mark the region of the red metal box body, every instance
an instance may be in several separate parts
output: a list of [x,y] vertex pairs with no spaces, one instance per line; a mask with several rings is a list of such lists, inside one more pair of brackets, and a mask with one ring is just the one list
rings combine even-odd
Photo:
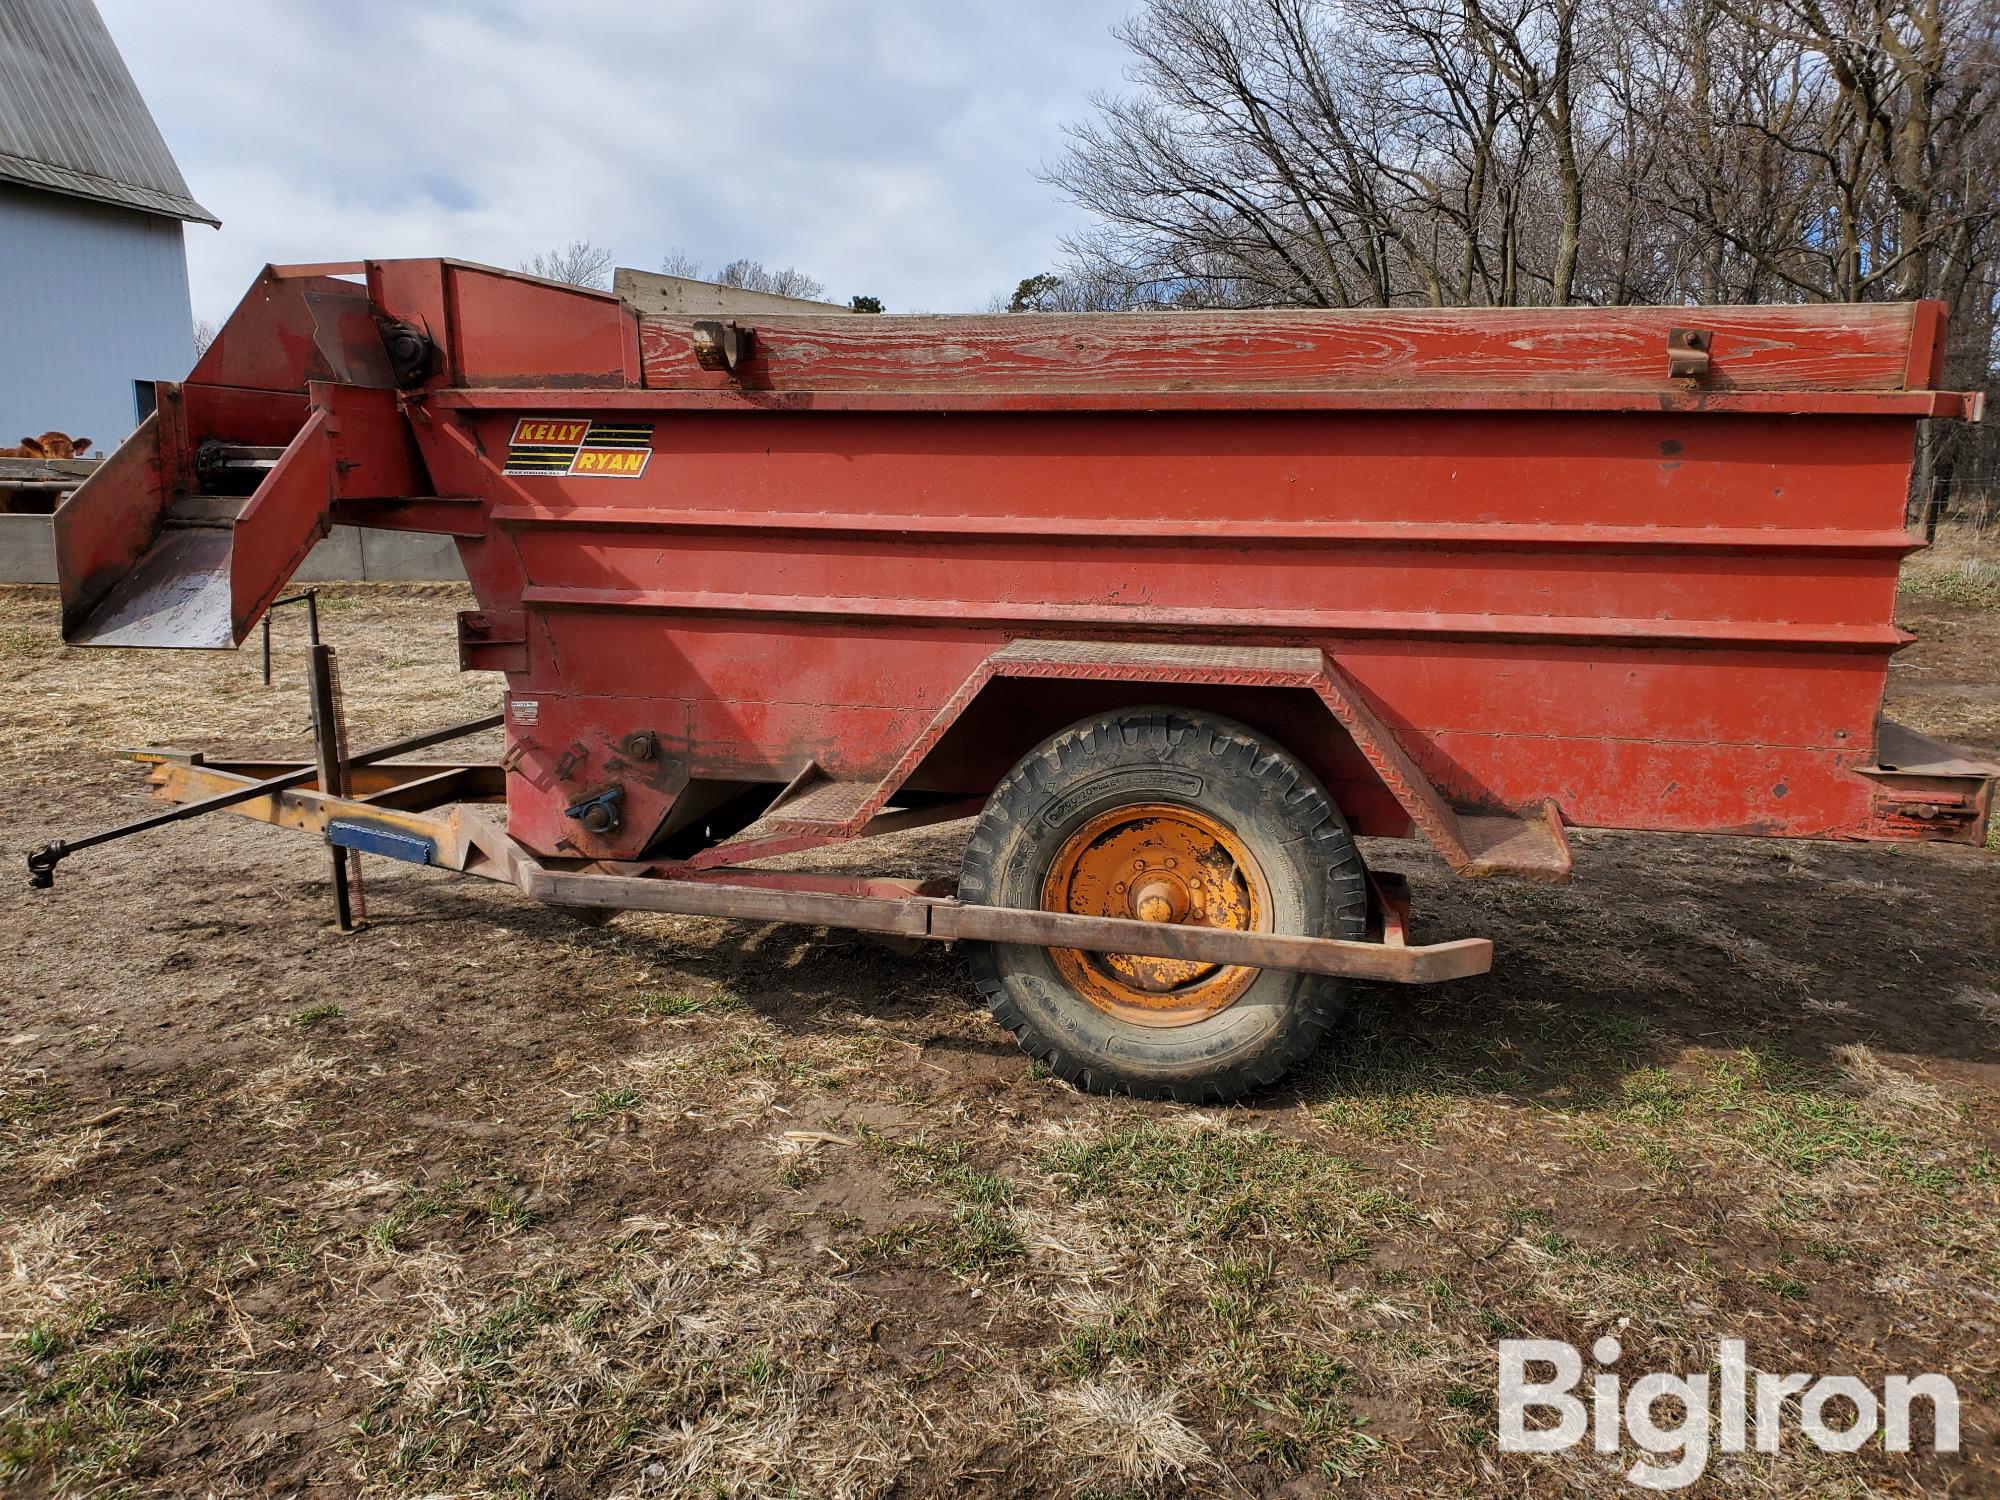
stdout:
[[[294,353],[256,369],[220,339],[174,407],[184,449],[208,438],[288,445],[238,530],[290,483],[333,517],[456,534],[481,607],[465,628],[466,663],[507,671],[510,831],[534,851],[633,860],[730,788],[816,778],[865,789],[907,773],[906,791],[984,795],[1015,758],[1057,727],[1109,703],[1192,700],[1260,727],[1315,767],[1361,833],[1404,834],[1409,817],[1352,740],[1298,689],[1008,678],[966,693],[992,653],[1018,638],[1317,648],[1452,805],[1521,814],[1549,804],[1578,826],[1834,837],[1952,836],[1884,802],[1876,732],[1890,654],[1915,421],[1962,410],[1934,385],[1943,318],[1937,306],[758,320],[752,353],[735,371],[704,368],[688,324],[641,318],[617,300],[449,262],[407,260],[360,267],[372,318],[426,333],[429,366],[388,380],[370,362],[355,282],[274,275],[235,344],[290,326]],[[296,526],[260,557],[235,553],[235,636],[281,585],[299,544]],[[130,543],[96,540],[83,505],[64,562],[84,632],[91,572],[132,565]],[[572,815],[578,801],[612,785],[627,799],[618,829],[594,836]],[[1670,341],[1682,323],[1696,326],[1705,370],[1670,374]],[[173,460],[156,454],[148,484],[171,492]],[[285,309],[302,296],[322,299],[312,328]]]

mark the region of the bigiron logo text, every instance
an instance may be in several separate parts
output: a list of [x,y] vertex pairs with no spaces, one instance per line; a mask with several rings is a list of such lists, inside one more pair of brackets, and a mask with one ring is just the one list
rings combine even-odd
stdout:
[[1599,1367],[1584,1391],[1584,1358],[1575,1346],[1555,1339],[1510,1339],[1499,1342],[1499,1449],[1510,1453],[1552,1453],[1574,1448],[1588,1439],[1598,1454],[1615,1455],[1628,1442],[1647,1455],[1624,1471],[1630,1483],[1657,1491],[1684,1488],[1704,1474],[1712,1454],[1779,1453],[1781,1446],[1803,1440],[1826,1452],[1848,1453],[1878,1439],[1885,1452],[1910,1452],[1913,1405],[1929,1412],[1930,1446],[1937,1452],[1959,1452],[1959,1396],[1953,1381],[1940,1374],[1889,1375],[1878,1390],[1853,1375],[1776,1374],[1749,1368],[1743,1340],[1725,1339],[1719,1345],[1718,1372],[1646,1373],[1627,1383],[1615,1368],[1623,1352],[1617,1339],[1603,1336],[1590,1351]]

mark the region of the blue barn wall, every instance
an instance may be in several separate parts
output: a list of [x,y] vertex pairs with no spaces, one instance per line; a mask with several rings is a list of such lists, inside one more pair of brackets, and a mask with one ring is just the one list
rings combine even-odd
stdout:
[[182,380],[195,360],[182,224],[175,219],[60,195],[0,184],[0,446],[52,429],[93,438],[98,452],[115,447],[136,425],[135,380]]

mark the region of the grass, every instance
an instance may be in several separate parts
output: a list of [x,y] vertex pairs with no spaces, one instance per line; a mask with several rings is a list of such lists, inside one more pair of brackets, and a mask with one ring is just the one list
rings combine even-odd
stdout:
[[643,991],[629,996],[624,1007],[630,1012],[658,1018],[677,1019],[707,1013],[721,1013],[742,1009],[745,1003],[741,996],[725,989],[707,993]]
[[1244,1438],[1248,1452],[1293,1472],[1315,1471],[1324,1478],[1337,1481],[1357,1478],[1369,1468],[1382,1442],[1367,1431],[1367,1421],[1353,1412],[1346,1399],[1356,1381],[1353,1367],[1341,1359],[1313,1351],[1300,1351],[1283,1377],[1281,1403],[1269,1406],[1267,1421],[1249,1428]]
[[85,1489],[126,1465],[147,1437],[171,1422],[155,1397],[178,1376],[206,1328],[208,1314],[194,1308],[166,1321],[128,1327],[99,1297],[30,1324],[0,1360],[0,1482],[39,1472],[54,1474],[63,1489]]
[[[183,1351],[236,1338],[221,1290],[241,1305],[262,1278],[287,1277],[286,1317],[254,1329],[260,1352],[277,1339],[370,1381],[343,1448],[358,1488],[506,1493],[516,1477],[585,1453],[592,1475],[718,1475],[725,1490],[826,1493],[909,1462],[921,1443],[974,1441],[954,1426],[919,1437],[902,1414],[915,1399],[937,1423],[960,1379],[1019,1379],[1030,1394],[980,1442],[1016,1442],[1102,1494],[1143,1493],[1241,1465],[1314,1485],[1392,1488],[1413,1442],[1438,1472],[1491,1458],[1493,1403],[1482,1361],[1498,1336],[1585,1332],[1611,1308],[1630,1320],[1635,1358],[1648,1331],[1680,1328],[1688,1303],[1750,1304],[1777,1318],[1812,1314],[1830,1284],[1883,1275],[1884,1253],[1822,1231],[1752,1267],[1723,1267],[1666,1237],[1660,1250],[1598,1243],[1555,1193],[1441,1214],[1428,1174],[1451,1170],[1466,1111],[1490,1125],[1523,1110],[1555,1141],[1631,1156],[1656,1145],[1716,1185],[1715,1162],[1750,1161],[1809,1195],[1827,1174],[1861,1165],[1949,1220],[1954,1257],[1989,1255],[1969,1217],[2000,1165],[1917,1080],[1861,1050],[1822,1065],[1762,1045],[1689,1052],[1660,1061],[1652,1027],[1615,1013],[1579,1030],[1575,1078],[1555,1106],[1445,1088],[1416,1049],[1343,1062],[1360,1093],[1261,1115],[1119,1110],[1060,1094],[1061,1112],[1032,1128],[970,1115],[929,1093],[882,1082],[871,1108],[921,1122],[891,1127],[826,1114],[823,1150],[924,1202],[881,1229],[844,1213],[819,1220],[839,1257],[805,1268],[758,1234],[674,1217],[609,1236],[536,1214],[499,1163],[473,1160],[419,1184],[402,1182],[359,1232],[297,1207],[328,1200],[312,1168],[284,1158],[295,1204],[266,1214],[249,1256],[131,1282],[122,1314],[76,1309],[35,1319],[16,1340],[0,1429],[0,1474],[49,1476],[78,1493],[126,1470],[161,1428],[153,1407],[193,1416],[207,1390],[237,1402],[235,1377],[199,1376]],[[841,1266],[955,1283],[962,1314],[936,1324],[893,1296],[877,1302],[835,1272]],[[738,1087],[795,1076],[812,1040],[757,1034],[771,1071],[704,1070],[711,1112]],[[386,1316],[345,1356],[327,1344],[355,1264]],[[560,1117],[570,1125],[643,1111],[648,1093],[613,1076]],[[625,1138],[563,1136],[545,1148],[600,1169]],[[878,1366],[883,1325],[905,1330],[890,1402]],[[1416,1429],[1378,1429],[1383,1402],[1415,1413]],[[716,1035],[701,1050],[725,1056],[744,1039]],[[379,1204],[369,1180],[354,1178],[348,1197]]]
[[454,1380],[470,1416],[481,1420],[491,1411],[497,1384],[510,1372],[515,1354],[553,1314],[532,1286],[516,1286],[474,1324],[444,1326],[433,1334],[433,1352]]
[[[442,1232],[447,1226],[482,1224],[498,1236],[523,1227],[532,1217],[523,1198],[503,1183],[480,1191],[466,1176],[452,1176],[427,1187],[407,1186],[391,1211],[369,1223],[363,1235],[369,1245],[384,1252],[401,1252],[413,1247],[419,1230]],[[303,1270],[311,1258],[308,1248],[294,1240],[290,1228],[266,1230],[266,1242],[279,1262],[296,1270]]]
[[1005,1213],[988,1207],[960,1205],[947,1215],[911,1220],[864,1240],[858,1248],[864,1257],[913,1262],[939,1267],[962,1279],[1004,1266],[1023,1257],[1027,1248],[1018,1230]]
[[969,1277],[1023,1257],[1027,1246],[1007,1207],[1018,1192],[1014,1182],[971,1165],[963,1144],[925,1139],[896,1140],[875,1129],[863,1128],[859,1140],[870,1154],[888,1165],[895,1180],[904,1186],[926,1190],[951,1202],[948,1215],[912,1220],[864,1241],[862,1253],[898,1260],[914,1259],[938,1265],[955,1275]]
[[2000,568],[1984,558],[1969,558],[1956,561],[1941,561],[1934,566],[1921,568],[1913,566],[1905,570],[1899,585],[1899,592],[1909,597],[1963,605],[1986,610],[2000,610]]
[[1934,545],[1908,560],[1899,577],[1899,592],[1907,597],[1967,606],[1983,610],[2000,610],[2000,532],[1984,526],[1948,523],[1940,526]]
[[1180,1232],[1214,1239],[1275,1237],[1309,1241],[1333,1259],[1350,1259],[1362,1252],[1362,1230],[1396,1221],[1405,1207],[1392,1191],[1367,1183],[1353,1166],[1321,1148],[1260,1131],[1144,1123],[1115,1129],[1098,1138],[1065,1140],[1044,1153],[1039,1165],[1061,1183],[1071,1200],[1107,1202],[1132,1222],[1171,1222]]
[[862,1127],[860,1141],[875,1157],[889,1164],[896,1179],[907,1185],[932,1189],[963,1204],[987,1207],[1005,1205],[1017,1191],[1010,1180],[971,1165],[967,1146],[958,1142],[937,1142],[922,1136],[910,1139],[895,1139],[874,1128]]
[[1625,1115],[1639,1123],[1669,1131],[1702,1130],[1745,1148],[1786,1174],[1808,1177],[1843,1163],[1863,1162],[1890,1174],[1903,1185],[1929,1192],[1947,1192],[1961,1184],[1958,1172],[1939,1172],[1923,1136],[1885,1124],[1838,1074],[1765,1049],[1741,1048],[1712,1059],[1699,1073],[1684,1076],[1655,1068],[1637,1070],[1624,1081]]
[[[1953,1369],[1973,1433],[1990,1431],[2000,1391],[1965,1343],[1966,1318],[2000,1283],[2000,1161],[1993,1149],[1996,954],[1979,917],[1993,874],[1969,849],[1783,849],[1763,842],[1587,839],[1569,892],[1416,876],[1424,936],[1490,932],[1508,955],[1494,976],[1418,994],[1360,987],[1349,1019],[1295,1081],[1242,1107],[1205,1111],[1081,1096],[1047,1082],[975,1008],[952,955],[891,956],[848,936],[635,914],[593,930],[469,885],[381,864],[372,934],[332,945],[311,852],[232,824],[229,845],[124,845],[131,920],[106,939],[101,973],[0,903],[0,933],[22,974],[0,1009],[0,1492],[64,1495],[259,1493],[277,1483],[351,1494],[917,1495],[980,1488],[1016,1495],[1595,1493],[1599,1462],[1499,1455],[1492,1379],[1498,1338],[1621,1336],[1627,1369],[1701,1369],[1729,1336],[1774,1368]],[[34,790],[71,771],[77,721],[111,742],[145,743],[181,720],[275,757],[295,749],[297,697],[260,689],[253,655],[204,654],[185,677],[40,648],[22,658],[23,708],[0,751],[34,818],[61,810]],[[361,591],[339,617],[357,741],[409,729],[415,692],[451,669],[453,595],[385,605]],[[1840,1461],[1784,1452],[1722,1486],[1780,1497],[1965,1491],[1978,1469],[1869,1450]],[[950,873],[956,847],[930,833],[896,846],[915,874]],[[45,607],[0,595],[0,628],[53,639]],[[217,899],[194,928],[183,913],[190,858]],[[1864,951],[1841,932],[1897,912],[1894,941]],[[436,626],[436,659],[400,669]],[[255,929],[227,915],[256,894]],[[365,1026],[339,1010],[373,994]],[[1990,615],[1953,618],[1977,640]]]
[[634,1113],[642,1107],[644,1097],[637,1088],[628,1085],[612,1088],[601,1088],[593,1092],[588,1103],[577,1107],[570,1112],[569,1121],[573,1125],[597,1122],[616,1116]]
[[1149,1338],[1149,1320],[1130,1304],[1121,1304],[1113,1309],[1107,1322],[1087,1324],[1074,1330],[1050,1352],[1047,1367],[1056,1374],[1073,1379],[1098,1375],[1112,1365],[1136,1363],[1144,1354]]

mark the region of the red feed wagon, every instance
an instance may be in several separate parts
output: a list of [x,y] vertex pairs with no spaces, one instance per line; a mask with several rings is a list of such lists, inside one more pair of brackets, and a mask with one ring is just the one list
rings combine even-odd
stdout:
[[[1459,875],[1567,879],[1566,826],[1841,839],[1983,841],[1995,769],[1881,719],[1899,560],[1915,546],[1901,523],[1918,419],[1978,415],[1974,401],[1935,386],[1945,317],[1938,305],[960,317],[760,317],[755,325],[642,316],[618,298],[445,260],[268,269],[195,369],[56,515],[65,638],[75,645],[234,648],[334,521],[453,536],[480,606],[459,619],[462,664],[508,676],[500,715],[349,754],[338,731],[324,647],[313,653],[318,753],[310,766],[154,755],[164,822],[220,807],[325,836],[339,873],[354,850],[506,880],[543,902],[809,923],[971,943],[977,982],[1023,1045],[1077,1084],[1193,1099],[1235,1096],[1308,1053],[1336,1014],[1345,977],[1426,983],[1486,970],[1486,941],[1409,942],[1400,884],[1365,869],[1354,835],[1423,838]],[[905,880],[758,868],[759,859],[975,815],[955,893]],[[498,764],[438,766],[402,755],[505,720]],[[45,846],[30,859],[40,885],[65,853],[130,829]],[[466,805],[505,800],[505,830]]]

